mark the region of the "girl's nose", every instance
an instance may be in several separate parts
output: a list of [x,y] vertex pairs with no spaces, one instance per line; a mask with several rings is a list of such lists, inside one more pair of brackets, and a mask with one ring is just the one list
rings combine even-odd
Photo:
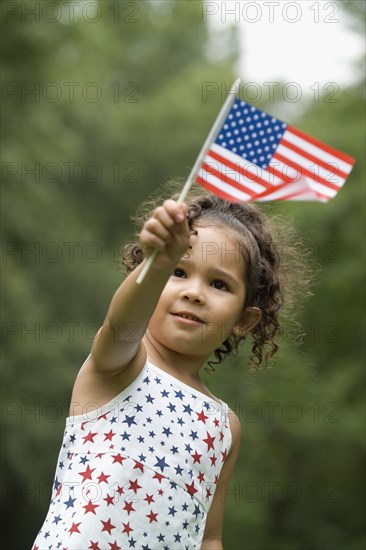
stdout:
[[192,302],[193,302],[201,304],[205,304],[205,299],[204,295],[201,290],[197,287],[192,286],[190,287],[185,289],[181,291],[180,298],[185,301]]

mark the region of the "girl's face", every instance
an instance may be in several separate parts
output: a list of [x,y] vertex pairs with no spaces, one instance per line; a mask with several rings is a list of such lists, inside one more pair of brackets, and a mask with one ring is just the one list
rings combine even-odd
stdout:
[[238,234],[225,226],[210,225],[206,221],[207,225],[195,227],[199,234],[190,236],[191,247],[180,261],[166,284],[153,315],[150,320],[148,328],[153,337],[162,345],[180,354],[206,359],[227,338],[234,326],[245,320],[244,305],[246,292],[245,285],[245,266]]

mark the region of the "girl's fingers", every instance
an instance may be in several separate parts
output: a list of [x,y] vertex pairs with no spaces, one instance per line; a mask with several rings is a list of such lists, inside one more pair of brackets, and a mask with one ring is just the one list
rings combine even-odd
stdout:
[[163,207],[169,215],[173,223],[180,223],[184,220],[185,220],[187,208],[185,204],[183,203],[178,204],[177,202],[171,199],[169,199],[164,202]]
[[182,223],[184,223],[186,218],[186,212],[187,208],[185,204],[178,204],[176,201],[168,200],[164,202],[163,206],[158,207],[154,212],[153,216],[145,224],[148,229],[158,234],[162,238],[166,238],[169,234],[173,235],[177,230],[181,228]]
[[154,248],[159,249],[157,250],[162,250],[166,247],[167,243],[166,240],[165,240],[161,238],[157,235],[151,232],[144,228],[140,234],[140,240],[143,245],[147,247]]
[[168,230],[173,230],[175,223],[175,221],[170,213],[164,206],[160,206],[155,210],[152,218],[150,219],[156,219]]
[[171,235],[169,231],[157,218],[153,217],[154,218],[151,218],[145,223],[145,227],[150,233],[155,235],[166,242],[166,243],[171,241]]
[[166,200],[164,204],[155,210],[151,218],[147,220],[140,234],[140,240],[145,254],[150,249],[156,249],[161,252],[165,249],[168,255],[167,258],[175,254],[174,250],[184,249],[188,246],[189,232],[188,224],[186,220],[186,214],[187,208],[185,204],[179,204],[175,201],[171,200]]

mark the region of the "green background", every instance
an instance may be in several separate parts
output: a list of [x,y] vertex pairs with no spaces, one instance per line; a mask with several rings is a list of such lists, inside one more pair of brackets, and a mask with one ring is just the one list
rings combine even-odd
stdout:
[[[169,178],[186,177],[222,103],[224,93],[237,75],[235,69],[239,51],[238,27],[226,24],[219,48],[203,19],[201,0],[166,2],[100,2],[97,13],[91,8],[68,12],[63,2],[48,2],[47,11],[32,15],[23,6],[40,10],[41,2],[2,2],[2,217],[3,237],[2,260],[3,440],[1,488],[4,525],[2,542],[7,549],[29,549],[45,517],[74,379],[89,350],[94,333],[101,324],[113,294],[122,277],[118,264],[118,249],[136,230],[130,218],[140,203]],[[237,357],[218,366],[214,375],[203,373],[204,382],[238,414],[242,424],[241,452],[227,499],[223,543],[225,549],[265,550],[360,550],[365,548],[364,529],[364,272],[364,79],[362,58],[353,70],[360,75],[359,84],[339,90],[331,102],[328,95],[306,102],[285,120],[358,159],[351,176],[336,198],[328,203],[270,203],[269,210],[293,218],[320,267],[317,283],[301,317],[306,335],[303,346],[295,346],[292,333],[284,333],[275,367],[250,376],[245,365],[249,350],[243,349]],[[341,2],[340,18],[346,15],[356,34],[364,31],[364,2]],[[273,102],[259,101],[255,105],[278,117],[284,102],[280,92]],[[208,82],[214,92],[206,98],[203,93]],[[215,62],[215,47],[220,55]]]

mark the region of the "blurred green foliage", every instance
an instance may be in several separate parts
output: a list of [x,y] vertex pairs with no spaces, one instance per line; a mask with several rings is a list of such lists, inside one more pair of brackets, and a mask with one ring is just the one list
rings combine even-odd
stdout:
[[[237,29],[227,26],[218,62],[206,46],[214,41],[202,19],[202,2],[198,1],[99,2],[99,11],[82,11],[83,2],[71,13],[62,2],[42,14],[41,2],[2,2],[2,108],[2,176],[3,268],[4,272],[2,337],[7,349],[6,368],[2,370],[5,452],[1,454],[3,516],[9,531],[3,534],[4,549],[29,548],[44,518],[74,380],[122,276],[118,264],[118,248],[135,231],[130,219],[138,205],[169,177],[186,177],[223,100],[220,93],[203,96],[205,83],[230,86],[239,49]],[[301,319],[307,336],[302,347],[293,346],[291,334],[284,335],[276,367],[251,376],[245,368],[248,349],[218,367],[214,375],[203,374],[203,379],[241,418],[243,436],[241,453],[227,500],[223,543],[225,548],[255,550],[361,550],[364,546],[364,405],[364,283],[363,279],[364,241],[364,90],[363,83],[339,92],[335,103],[314,102],[296,123],[305,131],[358,159],[351,177],[336,199],[327,204],[271,204],[269,209],[294,218],[322,271],[312,296]],[[363,19],[363,3],[347,2],[350,20]],[[39,16],[31,14],[30,6],[40,9]],[[276,103],[266,107],[276,116]]]

